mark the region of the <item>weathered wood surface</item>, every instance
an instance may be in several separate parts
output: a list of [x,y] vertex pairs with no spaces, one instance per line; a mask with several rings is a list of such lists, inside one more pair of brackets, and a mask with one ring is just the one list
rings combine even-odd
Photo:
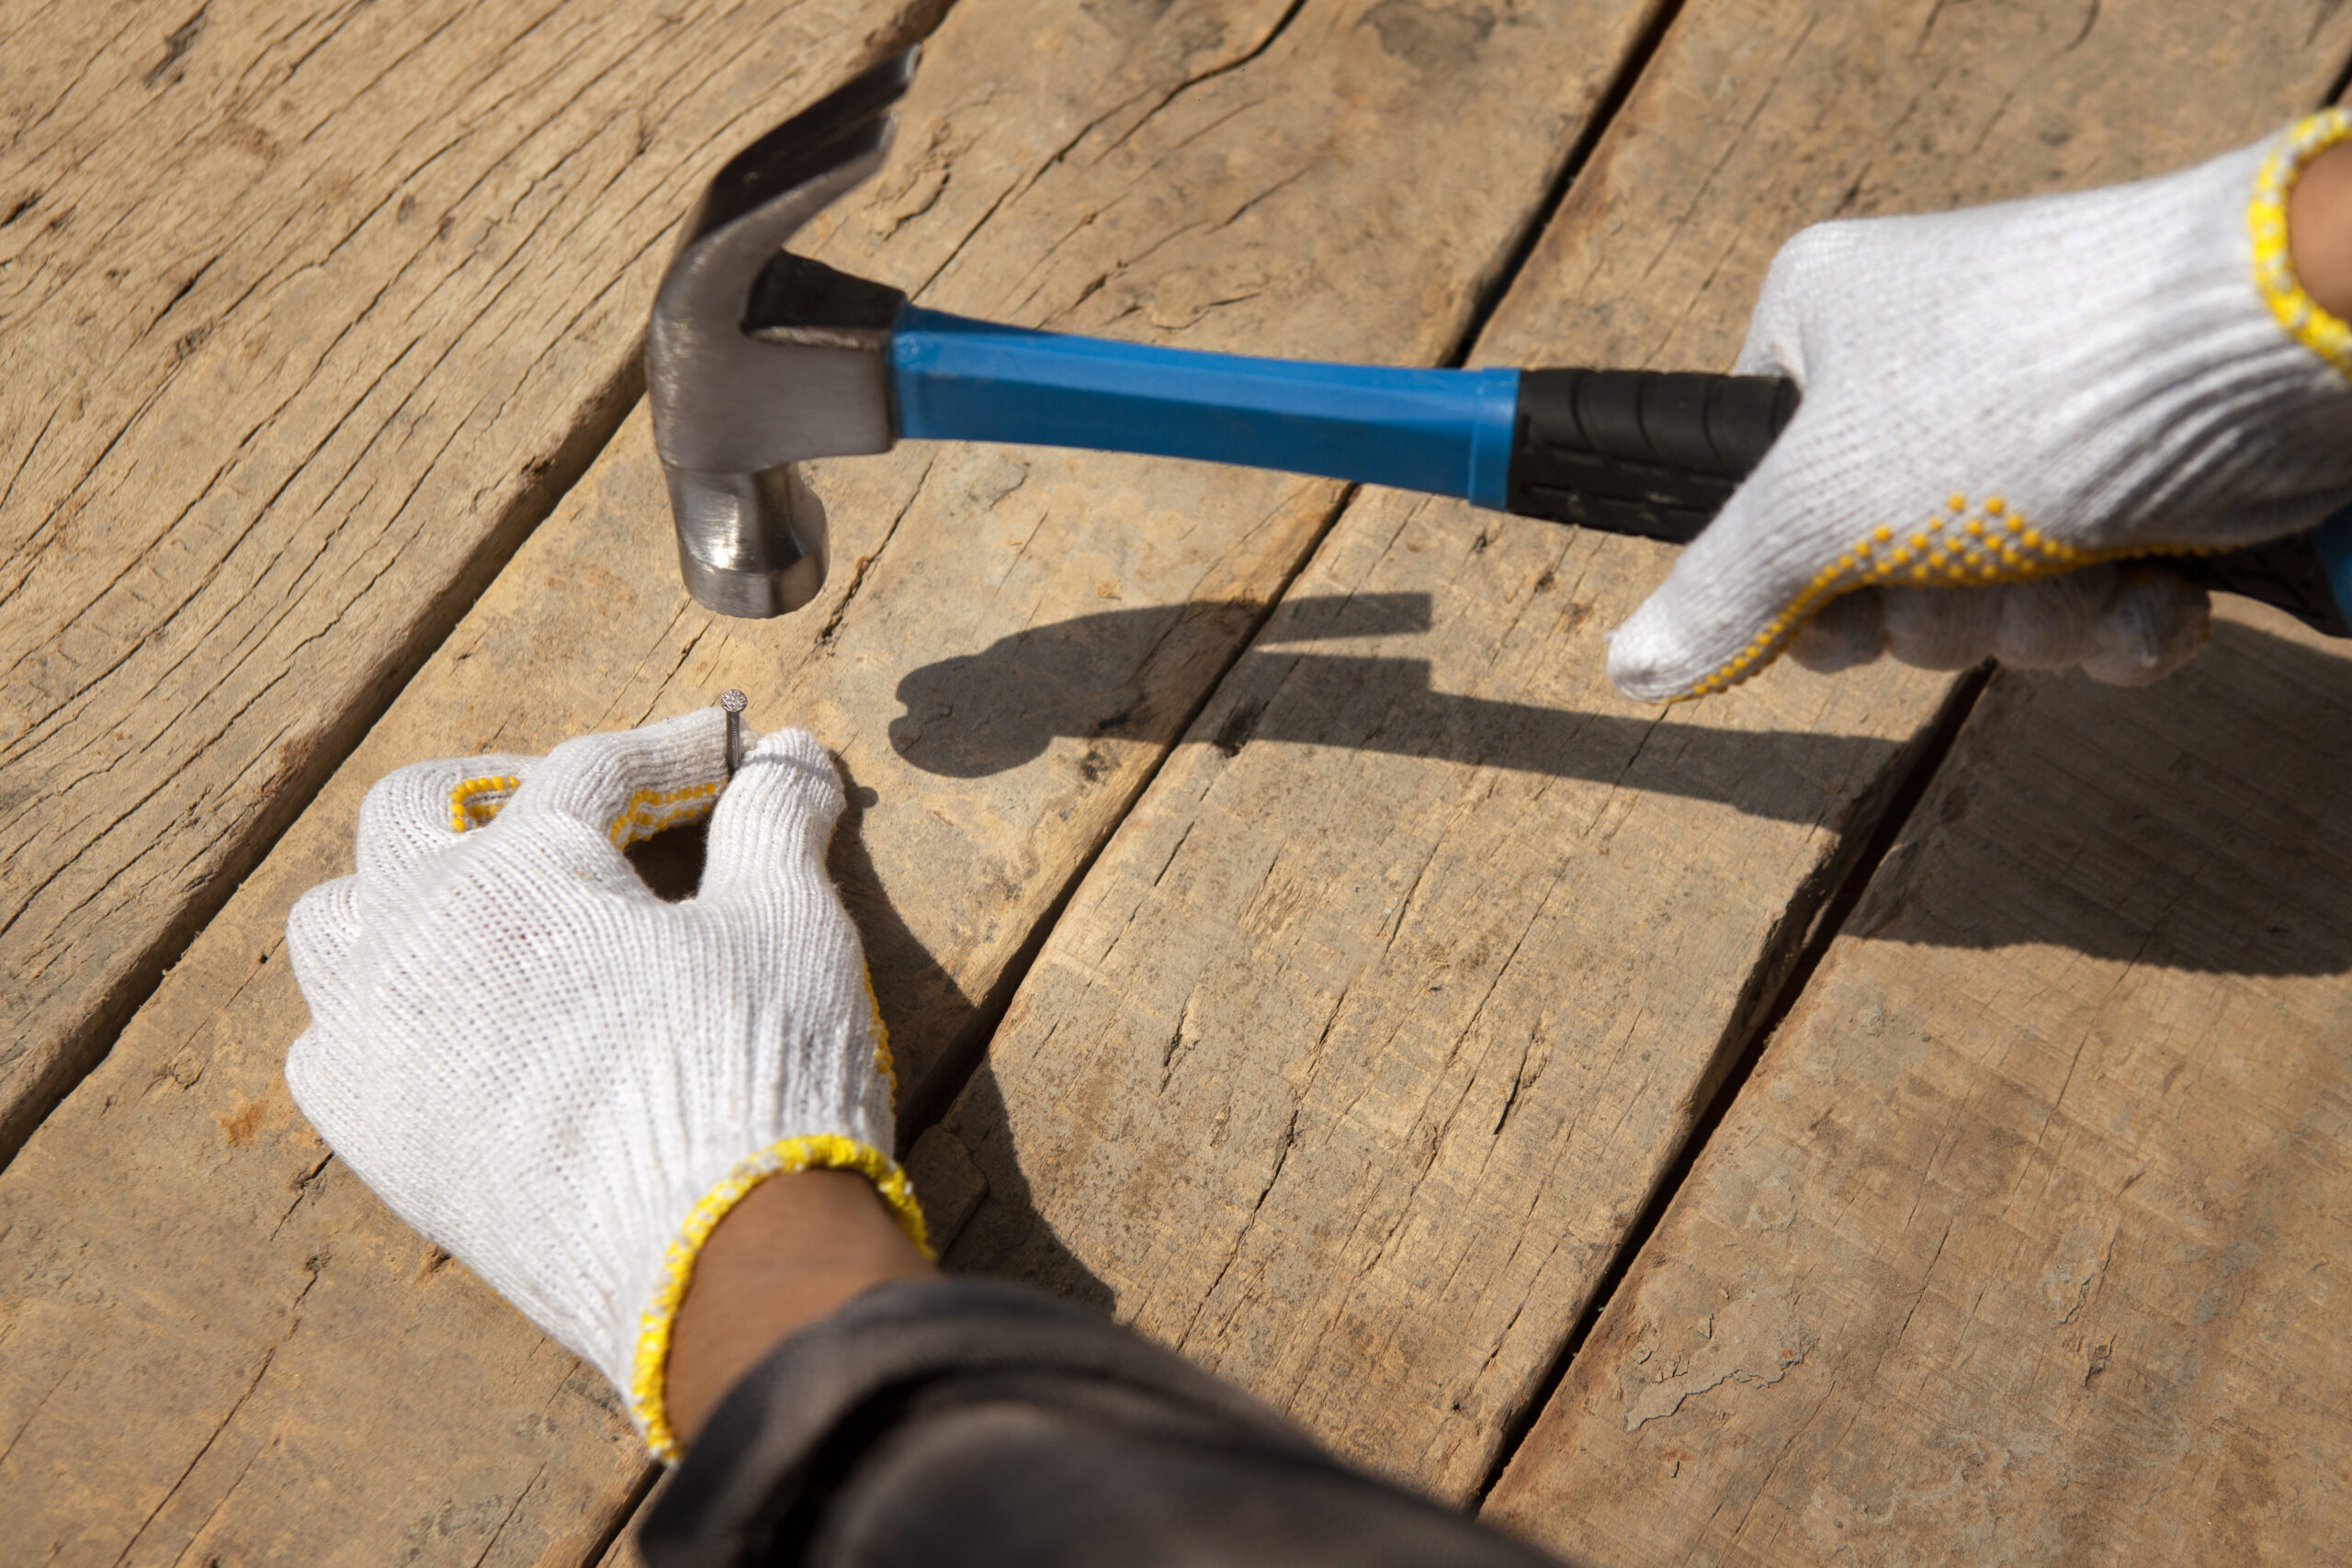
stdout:
[[517,542],[607,439],[635,395],[643,311],[691,176],[888,45],[933,0],[691,0],[657,9],[609,0],[317,7],[259,0],[205,5],[11,1],[0,10],[0,319],[8,374],[0,379],[0,1161],[90,1064],[175,949],[213,912]]
[[[1662,573],[1662,550],[1377,495],[1353,505],[1059,919],[970,1089],[917,1161],[975,1166],[989,1194],[948,1256],[953,1267],[1017,1274],[1102,1305],[1283,1407],[1350,1456],[1459,1499],[1474,1494],[1697,1113],[1714,1069],[1802,936],[1837,858],[1947,684],[1882,669],[1826,684],[1790,670],[1666,717],[1616,700],[1600,681],[1600,637]],[[1685,9],[1507,302],[1478,356],[1724,367],[1771,252],[1801,222],[1843,211],[1921,208],[2155,171],[2251,137],[2323,92],[2347,19],[2301,2],[2222,15],[2177,6],[2036,6],[1693,3]]]
[[1849,819],[1869,815],[1943,682],[1890,669],[1845,682],[1778,678],[1668,719],[1606,689],[1601,634],[1656,579],[1654,553],[1579,533],[1479,516],[1463,505],[1386,497],[1355,507],[1100,860],[1052,934],[965,1097],[915,1150],[919,1178],[958,1157],[976,1166],[988,1194],[946,1256],[950,1268],[1020,1275],[1106,1309],[1285,1408],[1350,1456],[1457,1498],[1474,1492],[1699,1107],[1710,1061],[1736,1050],[1830,885]]
[[627,1526],[616,1532],[604,1552],[596,1561],[595,1568],[646,1568],[644,1558],[638,1546],[638,1523],[659,1497],[659,1482],[638,1506]]
[[2223,625],[2205,659],[2154,690],[2120,694],[2077,680],[1996,675],[1932,790],[1496,1491],[1487,1516],[1596,1563],[2335,1562],[2352,1536],[2352,1375],[2338,1285],[2352,1239],[2352,655],[2251,609]]
[[[747,690],[756,723],[803,722],[841,750],[864,805],[836,843],[908,1079],[935,1072],[1329,521],[1337,489],[1297,479],[1057,453],[913,451],[818,471],[838,546],[836,582],[809,612],[775,624],[713,623],[678,590],[666,505],[642,418],[633,418],[128,1026],[115,1049],[0,1175],[1,1560],[374,1562],[387,1543],[423,1561],[578,1562],[632,1495],[643,1470],[599,1382],[399,1225],[330,1159],[287,1101],[278,1066],[307,1015],[277,954],[285,909],[304,887],[346,868],[352,817],[365,785],[399,762],[489,746],[531,748]],[[1634,6],[1521,13],[1341,4],[1070,7],[1044,0],[964,0],[933,44],[891,167],[820,237],[819,254],[924,290],[930,304],[1206,345],[1430,361],[1457,344],[1480,283],[1503,262],[1640,19]],[[986,651],[1021,635],[1055,679],[1013,692],[998,684]]]

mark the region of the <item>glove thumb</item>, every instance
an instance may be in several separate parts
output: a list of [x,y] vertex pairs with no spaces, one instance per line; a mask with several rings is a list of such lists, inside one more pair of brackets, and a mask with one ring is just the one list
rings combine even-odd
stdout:
[[762,738],[750,749],[714,811],[698,898],[707,902],[750,895],[786,893],[822,874],[822,860],[846,800],[831,758],[821,745],[805,731],[785,729]]
[[1637,700],[1662,701],[1718,692],[1745,680],[1771,661],[1801,626],[1841,590],[1857,584],[1854,560],[1839,561],[1833,541],[1864,536],[1865,521],[1804,511],[1786,477],[1792,452],[1803,449],[1807,411],[1801,412],[1777,445],[1701,536],[1687,547],[1664,582],[1611,637],[1607,674],[1620,692]]

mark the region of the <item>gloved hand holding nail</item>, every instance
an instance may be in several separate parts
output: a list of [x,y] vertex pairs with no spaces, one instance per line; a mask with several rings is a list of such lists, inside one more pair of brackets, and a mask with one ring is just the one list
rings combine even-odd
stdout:
[[[288,945],[313,1021],[290,1049],[286,1077],[299,1106],[337,1155],[402,1218],[613,1382],[653,1454],[684,1464],[638,1531],[648,1563],[1001,1563],[1015,1562],[1461,1562],[1475,1568],[1544,1568],[1541,1553],[1332,1459],[1272,1411],[1131,1331],[1025,1286],[938,1275],[907,1178],[891,1158],[891,1066],[856,938],[823,865],[843,795],[826,751],[796,730],[759,739],[729,777],[728,730],[741,702],[621,733],[582,737],[541,758],[499,755],[415,764],[383,778],[362,804],[355,874],[314,888],[291,912]],[[707,814],[708,847],[695,896],[665,904],[621,853],[632,842]]]
[[2098,680],[2133,684],[2159,677],[2202,645],[2208,610],[2203,591],[2128,557],[2225,547],[2302,531],[2352,501],[2352,335],[2304,294],[2289,262],[2285,207],[2297,173],[2312,155],[2352,134],[2352,118],[2337,111],[2201,166],[2143,183],[1960,212],[1826,224],[1796,236],[1772,266],[1737,369],[1795,379],[1803,407],[1739,491],[1611,641],[1609,675],[1628,694],[1655,700],[1717,691],[1754,674],[1781,652],[1826,671],[1890,653],[1915,664],[1956,669],[1992,655],[2025,667],[2080,665]]
[[[288,949],[313,1021],[289,1052],[286,1076],[298,1105],[333,1148],[397,1213],[613,1381],[656,1453],[675,1454],[662,1389],[671,1325],[703,1239],[750,1186],[771,1172],[828,1167],[862,1171],[920,1245],[922,1223],[892,1148],[891,1067],[857,940],[822,863],[844,797],[827,753],[806,733],[779,730],[751,746],[726,793],[725,717],[709,708],[634,731],[574,739],[543,758],[494,756],[417,764],[385,777],[365,798],[354,875],[314,888],[289,917]],[[706,869],[695,898],[666,905],[646,888],[621,852],[634,840],[707,814],[711,818]]]

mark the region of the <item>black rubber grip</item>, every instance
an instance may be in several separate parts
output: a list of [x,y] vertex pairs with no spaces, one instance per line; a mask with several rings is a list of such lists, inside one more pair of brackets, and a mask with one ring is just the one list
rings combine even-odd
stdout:
[[1639,371],[1548,369],[1521,373],[1506,507],[1511,513],[1680,544],[1695,539],[1775,440],[1799,405],[1798,389],[1785,378]]
[[2211,556],[2169,556],[2151,558],[2151,563],[2179,574],[2213,591],[2229,592],[2284,610],[2315,630],[2334,637],[2352,637],[2352,628],[2338,604],[2316,549],[2314,532],[2306,533]]
[[[1521,372],[1508,483],[1508,512],[1682,545],[1695,539],[1758,462],[1797,410],[1800,391],[1786,378],[1683,373],[1545,369]],[[2352,635],[2309,533],[2216,555],[2150,557],[2151,562],[2205,586],[2281,608],[2326,636],[2345,637]]]

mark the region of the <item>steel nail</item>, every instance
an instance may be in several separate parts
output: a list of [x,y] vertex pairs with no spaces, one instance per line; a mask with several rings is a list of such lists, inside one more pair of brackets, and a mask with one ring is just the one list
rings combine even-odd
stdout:
[[720,694],[718,704],[726,716],[726,731],[725,747],[727,773],[730,779],[741,767],[743,758],[743,733],[742,716],[748,705],[748,699],[741,691],[729,688]]

